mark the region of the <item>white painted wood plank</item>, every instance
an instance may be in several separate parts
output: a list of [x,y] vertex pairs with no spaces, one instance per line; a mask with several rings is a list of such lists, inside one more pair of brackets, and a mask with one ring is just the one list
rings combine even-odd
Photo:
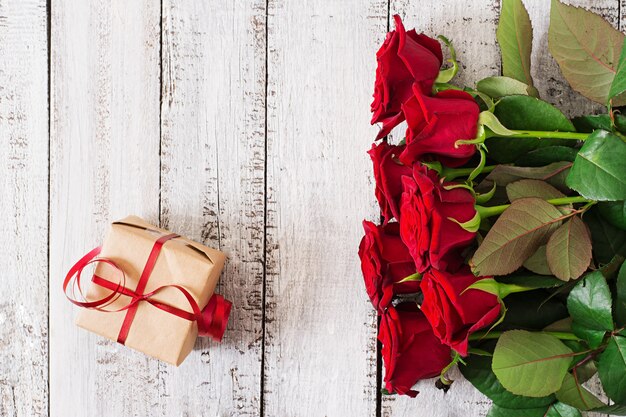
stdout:
[[229,258],[217,290],[234,303],[227,332],[221,345],[200,338],[194,350],[179,369],[162,364],[161,404],[164,416],[175,415],[184,411],[194,416],[259,416],[261,404],[261,360],[263,292],[265,176],[265,0],[210,2],[202,0],[180,2],[165,0],[163,10],[162,168],[162,223],[194,239],[224,251]]
[[[456,84],[472,86],[480,79],[500,73],[500,57],[495,35],[499,13],[499,0],[481,1],[430,0],[426,1],[392,0],[390,4],[390,15],[399,14],[403,19],[404,24],[407,29],[415,27],[418,32],[423,32],[432,37],[442,34],[453,42],[461,68],[457,77],[452,81]],[[485,416],[490,406],[490,401],[479,392],[456,371],[450,376],[456,381],[446,395],[434,386],[435,379],[418,382],[417,389],[421,393],[414,399],[404,396],[382,396],[382,417],[405,417],[421,415],[427,416],[466,417]]]
[[77,311],[64,297],[60,288],[64,273],[80,256],[100,242],[109,222],[132,213],[158,223],[159,209],[159,78],[160,2],[150,0],[132,1],[116,0],[103,2],[95,0],[81,1],[56,0],[52,2],[51,173],[50,300],[50,376],[51,416],[129,416],[160,415],[158,385],[162,382],[157,361],[75,327],[73,320]]
[[266,416],[373,416],[376,412],[376,318],[364,290],[357,253],[358,244],[362,235],[361,218],[376,219],[378,215],[373,194],[372,168],[366,153],[378,129],[369,125],[369,110],[376,66],[375,53],[385,36],[387,21],[387,2],[383,0],[311,1],[303,2],[269,1],[268,116],[268,158],[267,283],[264,406]]
[[47,275],[48,261],[47,246],[48,222],[48,68],[46,0],[16,1],[0,2],[0,120],[0,189],[2,193],[0,200],[0,233],[3,241],[0,245],[0,269],[3,275],[0,279],[0,416],[48,416],[48,304]]
[[[543,99],[556,105],[567,115],[571,117],[583,114],[590,114],[596,112],[605,112],[602,106],[591,101],[580,94],[572,90],[563,77],[556,62],[549,52],[548,47],[548,31],[550,19],[550,2],[543,0],[526,0],[525,3],[532,21],[534,34],[533,43],[533,49],[531,61],[531,72],[535,85]],[[619,0],[564,0],[565,3],[585,8],[601,15],[618,28],[619,16]]]

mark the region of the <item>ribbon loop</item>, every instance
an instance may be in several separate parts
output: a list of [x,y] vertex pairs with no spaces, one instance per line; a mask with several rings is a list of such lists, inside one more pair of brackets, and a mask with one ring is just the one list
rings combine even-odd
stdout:
[[[70,302],[81,307],[111,313],[127,311],[117,339],[120,344],[125,344],[127,337],[138,307],[138,303],[144,301],[149,303],[153,306],[183,319],[197,322],[199,336],[210,336],[217,341],[221,341],[225,331],[231,309],[232,303],[218,294],[213,294],[206,306],[202,310],[192,295],[186,288],[176,284],[164,285],[148,293],[144,293],[148,281],[163,246],[167,241],[180,236],[175,234],[170,234],[161,237],[155,242],[136,287],[134,291],[126,287],[126,276],[123,270],[111,259],[98,257],[102,249],[100,246],[92,250],[82,257],[68,272],[63,283],[63,291]],[[108,264],[121,273],[121,278],[118,283],[114,283],[97,275],[93,274],[92,283],[112,291],[108,295],[98,300],[88,301],[84,295],[81,286],[81,273],[88,265],[102,263]],[[152,299],[153,296],[166,288],[175,288],[183,294],[191,307],[191,313],[182,309]],[[127,304],[117,309],[105,309],[122,295],[132,298]],[[74,298],[75,288],[77,288],[84,302]],[[72,291],[70,296],[67,291],[71,283]]]

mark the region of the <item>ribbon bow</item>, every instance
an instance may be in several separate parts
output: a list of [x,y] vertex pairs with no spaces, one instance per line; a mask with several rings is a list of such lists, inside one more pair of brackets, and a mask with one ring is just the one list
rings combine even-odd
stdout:
[[[117,342],[124,345],[138,307],[138,302],[145,301],[162,310],[184,319],[197,322],[199,336],[211,336],[214,340],[221,341],[227,324],[232,304],[220,295],[214,293],[202,311],[188,290],[179,285],[173,284],[161,286],[148,293],[143,293],[164,244],[169,240],[179,237],[176,233],[160,237],[154,244],[136,287],[134,291],[125,286],[126,277],[123,270],[111,259],[98,257],[102,248],[98,247],[92,250],[80,259],[68,272],[64,280],[63,287],[64,292],[69,301],[78,306],[109,313],[127,311],[118,336]],[[112,292],[101,299],[87,302],[81,287],[81,274],[84,268],[93,263],[106,263],[121,273],[122,279],[116,284],[94,274],[92,278],[93,283],[108,289]],[[167,304],[152,299],[153,296],[166,288],[176,288],[185,296],[193,312],[189,312]],[[123,307],[109,311],[106,307],[117,300],[122,295],[131,297],[131,301]],[[73,297],[75,287],[78,288],[80,294],[84,301],[80,301]],[[72,297],[67,293],[71,282],[72,284]]]

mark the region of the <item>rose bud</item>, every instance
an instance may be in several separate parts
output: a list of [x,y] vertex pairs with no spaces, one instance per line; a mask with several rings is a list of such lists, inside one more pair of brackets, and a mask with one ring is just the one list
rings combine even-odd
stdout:
[[431,94],[433,84],[438,75],[443,59],[441,48],[439,42],[422,34],[417,34],[414,29],[406,32],[399,16],[394,15],[396,30],[388,33],[387,37],[377,54],[378,68],[377,66],[374,94],[374,99],[371,105],[373,115],[371,123],[382,123],[382,127],[376,139],[380,139],[385,136],[397,125],[405,119],[400,106],[413,95],[412,90],[413,84],[417,84],[418,88],[425,94]]
[[464,268],[454,274],[431,269],[423,275],[421,286],[424,297],[421,309],[433,328],[433,332],[440,340],[463,356],[468,355],[468,339],[469,335],[492,324],[498,318],[501,306],[496,296],[480,290],[466,288],[481,278],[474,276],[468,268]]
[[443,369],[451,362],[451,351],[449,347],[441,343],[434,334],[430,325],[415,303],[400,303],[397,307],[389,307],[381,319],[378,338],[382,345],[381,353],[385,367],[385,387],[387,391],[414,397],[419,393],[411,389],[419,380],[438,376]]
[[377,226],[370,222],[364,220],[363,225],[365,232],[359,247],[359,255],[367,293],[374,307],[381,314],[390,303],[395,294],[403,294],[419,292],[419,282],[415,281],[398,282],[415,273],[415,266],[407,248],[399,237],[399,223],[389,223],[384,226]]
[[400,234],[414,260],[418,272],[422,273],[432,266],[437,269],[453,271],[462,266],[464,261],[459,253],[470,244],[476,234],[465,229],[458,223],[465,223],[476,217],[475,200],[473,196],[468,190],[462,188],[444,189],[450,184],[441,182],[436,172],[416,162],[413,167],[413,176],[402,176],[403,190],[400,202]]
[[435,159],[447,166],[454,167],[462,165],[470,159],[476,151],[476,146],[472,144],[460,144],[456,147],[455,142],[462,139],[475,139],[477,132],[477,125],[480,111],[479,107],[471,95],[463,91],[447,90],[438,93],[433,97],[426,96],[417,85],[413,87],[414,96],[404,103],[402,107],[408,126],[406,133],[406,148],[399,158],[406,166],[427,156]]
[[403,151],[404,146],[393,146],[384,141],[377,145],[375,143],[368,153],[372,159],[376,184],[375,194],[386,222],[393,218],[399,219],[399,202],[402,192],[402,187],[401,176],[408,175],[412,175],[412,168],[408,166],[403,165],[397,160],[397,156]]

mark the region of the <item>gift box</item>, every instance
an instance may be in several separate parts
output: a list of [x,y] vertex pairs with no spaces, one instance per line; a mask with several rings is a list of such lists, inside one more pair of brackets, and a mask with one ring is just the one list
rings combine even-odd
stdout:
[[[64,284],[64,289],[70,300],[83,308],[76,319],[76,324],[85,329],[164,361],[178,366],[191,351],[199,334],[221,340],[228,320],[231,304],[214,291],[225,261],[225,255],[221,252],[154,226],[135,216],[131,216],[113,223],[101,248],[97,248],[86,255],[68,272]],[[95,267],[88,290],[80,301],[74,296],[77,288],[82,296],[81,271],[92,263]],[[70,295],[70,288],[75,292]]]

